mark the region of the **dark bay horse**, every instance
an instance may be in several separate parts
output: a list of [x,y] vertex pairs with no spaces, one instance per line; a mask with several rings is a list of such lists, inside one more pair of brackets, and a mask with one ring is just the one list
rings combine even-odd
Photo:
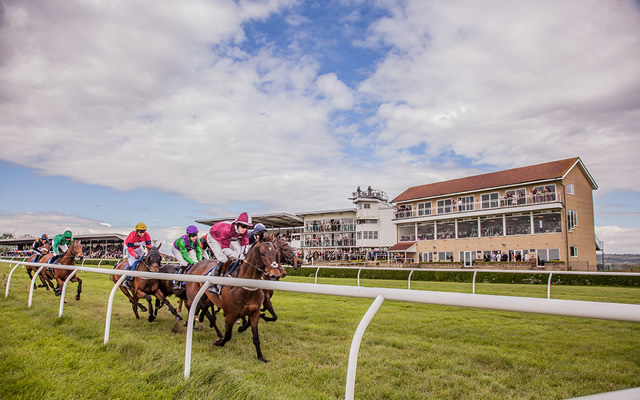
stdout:
[[[60,295],[62,290],[62,286],[67,278],[73,271],[72,270],[53,268],[53,273],[46,268],[40,273],[48,280],[55,280],[57,284],[54,290],[56,296]],[[59,258],[58,263],[62,265],[72,266],[75,265],[76,256],[80,258],[84,257],[81,242],[77,240],[72,242],[66,252]],[[76,300],[80,300],[80,295],[82,291],[82,280],[76,275],[71,278],[71,282],[78,282]],[[43,255],[39,262],[42,263],[46,263],[53,257],[54,253],[50,253]],[[53,287],[53,285],[50,281],[51,286]]]
[[[48,290],[49,288],[54,289],[54,286],[52,282],[44,277],[42,273],[39,276],[42,284],[35,286],[35,288],[44,287]],[[26,264],[25,269],[31,281],[33,278],[33,273],[36,273],[39,267],[35,266],[27,265]],[[50,248],[51,244],[47,241],[43,246],[42,254],[43,256],[49,253]],[[35,262],[35,260],[39,255],[36,253],[29,257],[26,261],[29,262]]]
[[[247,316],[252,329],[254,346],[259,360],[267,362],[261,351],[258,330],[258,325],[260,318],[260,309],[264,299],[264,292],[260,289],[231,286],[224,286],[219,295],[206,291],[206,295],[210,302],[223,310],[225,319],[225,335],[214,343],[217,346],[222,346],[231,339],[234,321]],[[274,244],[269,241],[257,243],[251,248],[245,258],[237,267],[237,277],[247,279],[263,279],[276,280],[283,276],[285,270],[278,262],[278,252]],[[188,273],[192,275],[205,275],[215,267],[218,262],[209,260],[203,260],[195,265]],[[187,296],[187,306],[191,308],[194,298],[203,284],[195,282],[187,282],[186,286]],[[223,269],[228,268],[234,261],[226,261]]]
[[[138,308],[145,313],[147,309],[137,301],[142,298],[147,300],[149,307],[149,313],[148,322],[154,321],[157,315],[157,311],[154,312],[151,295],[155,296],[158,302],[155,304],[167,304],[167,305],[176,318],[180,318],[175,309],[166,298],[162,290],[163,284],[161,280],[134,277],[131,291],[123,286],[119,287],[132,304],[133,311],[137,319],[139,319]],[[159,272],[162,259],[162,256],[159,250],[160,246],[156,247],[154,246],[143,259],[136,264],[135,271]],[[128,265],[128,260],[123,260],[113,268],[121,270]],[[120,276],[114,274],[112,278],[115,283],[119,280]]]

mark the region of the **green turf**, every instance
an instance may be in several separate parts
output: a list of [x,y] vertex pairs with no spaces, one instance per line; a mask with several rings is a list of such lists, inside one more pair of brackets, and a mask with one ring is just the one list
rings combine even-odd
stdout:
[[[257,361],[250,332],[237,334],[222,348],[212,346],[216,334],[208,327],[195,331],[190,380],[183,379],[186,332],[172,333],[174,319],[165,307],[153,323],[135,319],[122,293],[116,295],[109,344],[103,345],[108,295],[113,284],[107,276],[80,272],[84,289],[80,303],[73,300],[76,284],[70,284],[63,318],[58,318],[58,298],[40,288],[35,292],[33,306],[28,308],[27,275],[21,267],[14,273],[9,299],[0,298],[0,399],[118,399],[213,398],[236,399],[325,399],[344,398],[349,348],[355,329],[373,300],[279,292],[272,299],[280,317],[276,323],[259,323],[263,354],[272,362],[265,364]],[[561,399],[640,386],[640,324],[385,301],[366,332],[360,349],[355,391],[356,398],[367,399]],[[553,286],[552,298],[640,304],[640,288]],[[546,298],[546,285],[477,284],[475,293]],[[412,282],[412,289],[471,293],[471,283]],[[406,288],[406,281],[361,280],[363,286]],[[319,283],[356,285],[355,279],[320,278]],[[3,289],[10,266],[0,262]],[[286,281],[313,282],[313,278],[287,277]]]

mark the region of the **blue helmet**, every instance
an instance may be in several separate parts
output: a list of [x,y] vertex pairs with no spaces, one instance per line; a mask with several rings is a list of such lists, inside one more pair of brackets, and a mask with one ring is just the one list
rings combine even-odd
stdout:
[[266,228],[263,224],[259,223],[257,224],[256,224],[253,230],[254,235],[259,233],[262,232],[266,232]]

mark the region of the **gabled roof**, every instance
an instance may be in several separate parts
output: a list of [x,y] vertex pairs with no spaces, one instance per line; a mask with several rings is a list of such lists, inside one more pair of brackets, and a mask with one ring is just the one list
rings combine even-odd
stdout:
[[512,169],[440,182],[411,187],[407,189],[391,201],[392,203],[432,197],[499,187],[561,178],[577,164],[578,164],[593,188],[598,189],[596,184],[579,157],[572,158]]
[[416,244],[416,242],[399,242],[394,245],[390,248],[387,250],[390,252],[397,252],[406,251]]

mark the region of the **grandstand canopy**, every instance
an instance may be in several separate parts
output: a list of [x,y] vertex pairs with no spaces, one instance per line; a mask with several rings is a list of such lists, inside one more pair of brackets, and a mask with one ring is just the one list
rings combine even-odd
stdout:
[[[292,214],[282,212],[282,213],[263,214],[257,215],[251,215],[251,220],[253,224],[262,223],[268,228],[274,229],[275,228],[280,228],[303,227],[303,218]],[[195,222],[206,225],[211,226],[218,222],[231,220],[235,220],[236,217],[228,217],[224,218],[197,220]]]
[[[74,238],[83,242],[106,242],[113,243],[111,242],[123,243],[127,236],[122,234],[112,233],[105,234],[100,234],[74,235]],[[26,237],[22,238],[0,239],[0,245],[11,246],[16,246],[20,249],[25,248],[30,248],[32,244],[38,237]],[[53,235],[48,238],[53,241]]]

